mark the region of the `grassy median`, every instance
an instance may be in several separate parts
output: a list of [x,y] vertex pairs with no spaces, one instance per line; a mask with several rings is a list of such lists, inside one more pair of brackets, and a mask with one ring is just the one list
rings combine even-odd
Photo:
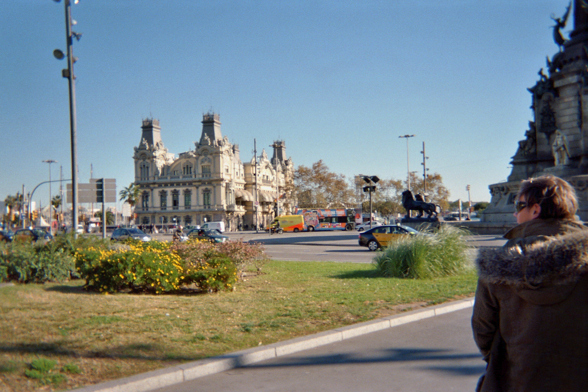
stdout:
[[373,265],[350,263],[269,261],[260,275],[253,274],[238,283],[235,291],[211,294],[159,295],[116,294],[112,295],[89,293],[82,289],[83,281],[74,281],[66,283],[17,285],[0,288],[0,390],[18,391],[71,389],[247,348],[268,344],[472,295],[475,291],[476,273],[472,270],[456,276],[425,280],[388,278],[377,276]]

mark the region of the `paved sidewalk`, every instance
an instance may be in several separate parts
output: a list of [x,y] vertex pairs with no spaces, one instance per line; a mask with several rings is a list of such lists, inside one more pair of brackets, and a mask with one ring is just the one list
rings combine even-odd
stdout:
[[108,382],[76,390],[80,392],[137,392],[157,390],[161,392],[204,391],[214,390],[221,391],[357,391],[361,390],[378,391],[472,391],[484,368],[484,364],[474,344],[469,323],[473,298],[405,313],[274,344],[255,348]]

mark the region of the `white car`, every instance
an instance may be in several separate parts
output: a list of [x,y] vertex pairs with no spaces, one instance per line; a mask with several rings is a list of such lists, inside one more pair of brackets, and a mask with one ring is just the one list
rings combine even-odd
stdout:
[[[77,226],[76,233],[79,234],[83,234],[84,232],[84,228],[82,224],[78,224]],[[65,230],[66,233],[71,233],[73,232],[72,227],[73,226],[67,226]]]
[[359,231],[369,230],[370,228],[383,225],[381,224],[383,223],[376,221],[372,221],[370,227],[370,222],[366,222],[357,226],[356,225],[356,230]]

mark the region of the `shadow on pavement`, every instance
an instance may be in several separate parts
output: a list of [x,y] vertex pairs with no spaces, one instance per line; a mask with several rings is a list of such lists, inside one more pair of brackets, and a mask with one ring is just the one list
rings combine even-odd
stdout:
[[[322,356],[304,356],[292,357],[274,360],[270,363],[261,363],[244,366],[248,368],[269,368],[303,366],[333,365],[378,363],[389,362],[441,361],[445,362],[450,361],[457,361],[481,359],[481,354],[475,353],[454,353],[450,350],[411,348],[402,348],[400,349],[393,349],[383,350],[380,355],[373,355],[368,357],[362,356],[356,356],[349,354],[341,354]],[[486,367],[482,365],[465,367],[461,364],[456,364],[456,366],[427,366],[431,369],[453,373],[457,375],[470,376],[476,374],[482,374]]]

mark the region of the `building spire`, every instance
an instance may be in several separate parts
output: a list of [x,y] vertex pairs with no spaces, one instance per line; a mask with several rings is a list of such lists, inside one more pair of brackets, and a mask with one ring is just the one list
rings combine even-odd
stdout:
[[221,128],[220,115],[212,112],[209,112],[203,115],[202,125],[202,132],[200,140],[200,144],[209,144],[216,145],[215,141],[216,142],[222,140]]

